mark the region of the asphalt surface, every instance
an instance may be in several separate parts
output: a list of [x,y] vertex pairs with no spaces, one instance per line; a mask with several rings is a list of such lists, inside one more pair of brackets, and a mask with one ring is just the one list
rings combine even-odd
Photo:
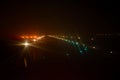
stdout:
[[[117,73],[116,72],[118,69],[118,65],[119,57],[117,56],[118,52],[116,50],[116,52],[111,54],[109,53],[105,53],[104,49],[96,50],[89,48],[86,54],[80,54],[74,47],[67,43],[63,41],[48,37],[46,37],[36,43],[37,47],[29,47],[26,49],[24,49],[24,46],[20,46],[14,45],[18,42],[17,41],[11,40],[1,40],[0,47],[0,55],[1,53],[0,60],[0,66],[1,80],[3,79],[6,80],[108,80],[114,78],[114,80],[115,80],[116,77],[112,76]],[[25,68],[25,64],[24,59],[26,59],[27,65]],[[99,43],[100,45],[100,40]]]

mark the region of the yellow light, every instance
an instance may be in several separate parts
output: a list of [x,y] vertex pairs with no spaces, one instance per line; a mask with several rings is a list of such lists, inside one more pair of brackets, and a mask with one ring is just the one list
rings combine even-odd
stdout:
[[28,46],[28,45],[27,41],[24,45],[27,46]]
[[27,61],[25,57],[24,59],[25,69],[27,66]]
[[[26,39],[26,41],[21,43],[15,44],[19,46],[24,46],[25,48],[32,47],[38,48],[38,46],[36,45],[34,45],[34,43],[30,41],[29,43]],[[32,41],[38,41],[36,39],[34,40],[34,38]],[[31,42],[31,43],[30,44],[30,42]]]
[[26,41],[23,45],[26,47],[30,45],[31,44]]
[[97,47],[94,46],[91,48],[95,49]]
[[80,37],[77,38],[80,39]]

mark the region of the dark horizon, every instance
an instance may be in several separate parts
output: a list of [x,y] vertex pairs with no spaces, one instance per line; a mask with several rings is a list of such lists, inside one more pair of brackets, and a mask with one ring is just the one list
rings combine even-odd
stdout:
[[44,33],[49,34],[54,33],[52,34],[59,33],[73,33],[85,34],[94,33],[115,33],[119,32],[119,31],[116,25],[113,27],[114,22],[113,21],[113,14],[112,1],[106,2],[108,1],[101,2],[103,1],[92,1],[84,2],[86,1],[74,2],[69,2],[69,3],[64,1],[59,2],[59,1],[53,1],[49,2],[42,2],[36,3],[32,2],[26,3],[1,3],[0,10],[1,8],[0,18],[1,16],[0,22],[1,20],[1,25],[0,33],[3,34],[11,34],[28,33],[32,33],[30,32],[37,33]]

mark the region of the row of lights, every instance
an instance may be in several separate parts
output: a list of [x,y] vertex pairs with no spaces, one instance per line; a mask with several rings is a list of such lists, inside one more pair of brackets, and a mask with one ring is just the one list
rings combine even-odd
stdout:
[[[64,38],[64,36],[59,37],[57,36],[49,35],[49,37],[52,37],[57,39],[62,40],[71,44],[76,48],[78,49],[81,54],[83,54],[84,50],[86,52],[88,50],[87,45],[86,47],[84,43],[84,46],[82,43],[82,46],[79,42],[71,40]],[[80,37],[77,38],[80,39]]]
[[31,39],[29,38],[33,39],[31,38],[37,38],[39,36],[21,36],[21,38],[26,39]]
[[62,35],[64,36],[58,35],[47,35],[53,37],[65,38],[70,39],[75,39],[73,38],[77,39],[81,39],[80,36],[74,37],[76,36],[66,36]]

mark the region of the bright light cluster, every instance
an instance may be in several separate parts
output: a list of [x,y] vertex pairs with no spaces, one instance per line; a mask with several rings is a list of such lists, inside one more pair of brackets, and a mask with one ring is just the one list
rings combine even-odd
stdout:
[[27,41],[24,42],[19,45],[22,45],[26,47],[30,46],[31,44]]

